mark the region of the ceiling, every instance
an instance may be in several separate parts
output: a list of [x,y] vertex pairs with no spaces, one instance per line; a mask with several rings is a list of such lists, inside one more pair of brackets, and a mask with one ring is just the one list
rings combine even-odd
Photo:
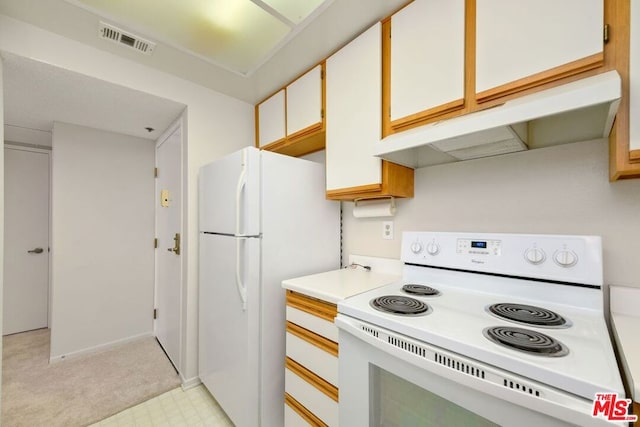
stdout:
[[[39,145],[51,145],[51,132],[54,121],[63,122],[155,140],[181,115],[185,105],[169,100],[137,91],[19,56],[3,53],[5,141],[35,143]],[[150,133],[145,127],[154,128]]]
[[141,32],[151,38],[201,58],[210,63],[243,76],[249,76],[281,47],[333,1],[331,0],[183,0],[178,3],[173,0],[66,0],[95,14]]
[[[0,13],[97,48],[172,74],[236,98],[255,104],[325,58],[373,24],[403,6],[409,0],[164,0],[0,0]],[[122,44],[99,37],[100,22],[111,24],[126,32],[156,44],[151,55],[147,55]]]

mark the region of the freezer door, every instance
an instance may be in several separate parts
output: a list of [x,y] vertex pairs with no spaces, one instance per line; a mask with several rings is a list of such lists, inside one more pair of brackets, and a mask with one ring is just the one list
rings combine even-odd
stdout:
[[[260,354],[259,324],[260,306],[259,268],[260,264],[260,239],[205,234],[200,233],[199,318],[199,377],[237,427],[259,427]],[[246,289],[246,308],[241,295],[241,288]]]
[[234,235],[260,235],[260,151],[253,147],[248,147],[202,167],[199,174],[199,231],[204,232],[210,232]]

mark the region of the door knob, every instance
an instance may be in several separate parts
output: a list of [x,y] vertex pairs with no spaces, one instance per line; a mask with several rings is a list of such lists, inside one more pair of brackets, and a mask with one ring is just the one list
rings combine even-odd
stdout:
[[39,247],[31,250],[26,251],[29,253],[33,253],[38,254],[43,253],[44,249]]
[[180,255],[180,247],[181,241],[180,234],[178,233],[176,233],[174,239],[173,239],[175,243],[173,248],[170,248],[166,249],[170,252],[174,252],[176,255]]

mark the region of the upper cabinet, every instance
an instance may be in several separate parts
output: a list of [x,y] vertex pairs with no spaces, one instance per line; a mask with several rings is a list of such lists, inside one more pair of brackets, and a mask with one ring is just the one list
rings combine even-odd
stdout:
[[476,0],[476,100],[481,102],[516,92],[553,80],[602,66],[604,62],[603,38],[604,28],[604,0],[524,0],[520,1],[504,0]]
[[327,198],[339,200],[353,200],[359,198],[372,198],[388,196],[403,197],[413,197],[413,170],[405,167],[381,160],[373,155],[373,144],[380,141],[381,135],[381,24],[376,24],[326,60],[327,76],[327,140],[326,144]]
[[323,109],[322,66],[318,65],[299,78],[289,85],[286,89],[287,123],[287,136],[293,138],[296,136],[319,130],[323,124]]
[[315,67],[255,107],[256,133],[256,146],[263,149],[293,156],[302,156],[323,149],[325,145],[325,132],[324,105],[325,101],[324,64],[320,64]]
[[279,144],[284,142],[286,135],[285,126],[286,122],[285,113],[285,90],[283,89],[278,92],[257,106],[256,114],[261,120],[256,120],[257,126],[257,147],[262,148],[271,144]]
[[463,108],[464,103],[465,7],[465,0],[416,0],[399,11],[391,17],[390,30],[385,46],[385,67],[389,71],[390,106],[387,112],[392,128],[398,130],[413,122],[450,111]]
[[383,56],[383,137],[411,128],[488,108],[520,95],[566,82],[573,78],[606,71],[604,40],[605,0],[568,0],[559,2],[551,0],[415,0],[384,21]]
[[622,79],[622,97],[609,141],[610,180],[614,181],[619,179],[640,178],[640,124],[637,119],[640,109],[640,43],[638,39],[640,35],[640,3],[635,0],[607,0],[608,10],[611,22],[610,38],[608,45],[615,47],[615,52],[613,64],[620,74]]

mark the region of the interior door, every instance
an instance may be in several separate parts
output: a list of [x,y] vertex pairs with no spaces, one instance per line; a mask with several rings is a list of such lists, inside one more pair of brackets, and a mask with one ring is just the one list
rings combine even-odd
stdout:
[[155,325],[155,334],[175,368],[179,371],[180,363],[181,285],[182,265],[181,261],[182,239],[181,233],[182,217],[182,195],[181,165],[182,127],[178,126],[169,136],[158,141],[156,148],[156,164],[157,168],[156,191],[156,234],[158,241],[156,252]]
[[48,327],[49,270],[49,223],[50,155],[47,151],[5,147],[5,224],[4,267],[5,271],[3,297],[3,335]]

